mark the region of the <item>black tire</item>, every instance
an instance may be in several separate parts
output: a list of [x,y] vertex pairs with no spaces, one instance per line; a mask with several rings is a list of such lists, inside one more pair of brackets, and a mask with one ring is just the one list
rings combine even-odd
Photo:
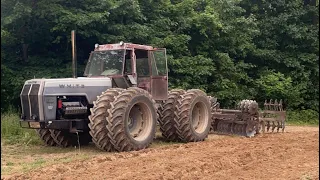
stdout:
[[106,151],[114,151],[113,146],[110,142],[110,140],[107,134],[108,134],[108,129],[106,128],[107,124],[107,118],[109,114],[108,111],[111,107],[110,103],[114,101],[115,97],[119,95],[124,89],[118,88],[110,88],[97,97],[97,101],[93,102],[94,106],[90,109],[91,113],[89,117],[90,122],[88,125],[90,129],[90,132],[89,132],[92,137],[92,142],[100,149]]
[[160,127],[160,117],[162,116],[162,112],[163,106],[165,102],[164,100],[159,100],[161,101],[155,101],[156,103],[157,117],[157,127],[159,125]]
[[[57,130],[50,130],[51,134],[52,137],[57,145],[61,147],[78,146],[79,144],[82,145],[88,145],[91,140],[91,137],[88,132],[79,132],[78,135],[76,133],[72,133],[68,131],[64,130],[63,131]],[[79,135],[79,140],[78,138]]]
[[177,113],[177,107],[178,100],[185,92],[184,90],[180,89],[174,89],[168,92],[168,98],[159,109],[159,118],[160,130],[162,133],[162,135],[166,140],[171,141],[180,141],[179,136],[177,132],[177,129],[178,123],[175,118],[175,113]]
[[62,131],[58,130],[50,129],[51,135],[58,146],[62,147],[66,147],[73,146],[77,144],[77,140],[70,135],[72,134],[68,131]]
[[[113,146],[117,151],[125,151],[138,150],[146,148],[150,145],[153,140],[155,136],[156,128],[156,122],[157,118],[156,111],[155,102],[147,91],[136,87],[132,87],[122,92],[117,96],[115,101],[111,103],[111,108],[107,111],[109,112],[107,128],[109,131],[108,135]],[[131,119],[132,123],[129,122]]]
[[[88,133],[90,132],[80,132],[78,133],[79,137],[79,141],[80,145],[88,145],[91,141],[92,143],[92,138],[90,134]],[[74,135],[78,136],[75,134],[74,134]]]
[[186,92],[182,97],[181,101],[178,101],[178,113],[176,113],[176,117],[178,124],[178,130],[179,138],[184,142],[192,142],[203,141],[208,135],[211,125],[211,111],[210,106],[209,99],[206,94],[202,91],[198,89],[191,89]]
[[45,144],[45,145],[50,146],[55,146],[57,145],[53,138],[52,139],[51,132],[50,133],[49,129],[36,129],[36,131],[38,134],[40,138]]

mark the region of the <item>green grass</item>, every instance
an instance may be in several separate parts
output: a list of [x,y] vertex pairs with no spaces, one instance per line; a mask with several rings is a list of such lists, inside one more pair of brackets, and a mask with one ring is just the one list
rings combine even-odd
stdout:
[[6,165],[9,166],[13,166],[15,164],[12,162],[7,162]]
[[102,151],[97,148],[92,144],[91,145],[82,147],[80,152],[77,148],[72,147],[66,148],[55,147],[39,146],[28,146],[20,144],[13,145],[2,145],[1,164],[1,175],[8,175],[18,173],[23,173],[28,172],[35,169],[59,163],[67,163],[75,161],[80,161],[93,158],[98,155],[108,156],[109,152]]
[[308,109],[310,110],[292,111],[287,111],[287,124],[298,125],[319,125],[319,113],[316,111],[312,110]]
[[38,159],[37,159],[33,162],[32,163],[28,163],[22,164],[22,168],[24,172],[28,171],[28,170],[37,168],[42,167],[47,163],[47,161],[41,158],[40,158]]
[[312,177],[308,174],[305,174],[299,179],[304,180],[312,180],[314,178],[310,178]]
[[23,144],[27,145],[36,144],[42,144],[42,143],[35,130],[31,129],[21,128],[19,122],[20,117],[19,119],[18,113],[12,112],[13,111],[1,114],[1,139],[2,143],[9,144]]

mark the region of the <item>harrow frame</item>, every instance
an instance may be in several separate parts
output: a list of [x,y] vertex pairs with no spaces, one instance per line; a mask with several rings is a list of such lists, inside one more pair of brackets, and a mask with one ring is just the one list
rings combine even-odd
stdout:
[[278,102],[277,98],[273,103],[273,101],[271,98],[268,102],[268,100],[265,100],[264,104],[264,108],[263,110],[259,112],[259,118],[261,126],[262,132],[263,133],[265,133],[266,130],[268,133],[271,127],[271,131],[274,132],[275,128],[277,128],[277,133],[281,129],[283,133],[285,129],[286,113],[286,112],[283,108],[282,100],[281,100]]

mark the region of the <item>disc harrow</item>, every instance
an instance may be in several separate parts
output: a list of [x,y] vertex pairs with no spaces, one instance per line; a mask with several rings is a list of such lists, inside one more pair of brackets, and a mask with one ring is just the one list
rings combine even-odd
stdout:
[[265,133],[265,131],[270,132],[268,131],[274,132],[275,130],[278,132],[281,130],[283,133],[285,128],[286,115],[286,111],[284,111],[282,101],[283,100],[280,100],[279,103],[277,99],[273,101],[271,98],[269,101],[265,100],[264,107],[264,108],[259,114],[259,116],[261,127],[262,132]]
[[214,111],[212,111],[213,116],[212,127],[212,132],[220,133],[225,134],[232,134],[249,137],[252,137],[257,133],[259,125],[259,118],[258,105],[256,101],[250,100],[243,100],[238,104],[237,109],[223,109],[217,108],[216,107]]
[[268,132],[280,132],[280,128],[283,133],[285,128],[286,112],[283,108],[282,100],[274,100],[265,101],[263,110],[259,111],[258,103],[253,100],[243,100],[239,103],[235,109],[220,109],[220,105],[215,97],[209,97],[211,102],[212,123],[211,128],[211,132],[216,133],[228,134],[232,134],[249,137],[252,137],[256,134]]

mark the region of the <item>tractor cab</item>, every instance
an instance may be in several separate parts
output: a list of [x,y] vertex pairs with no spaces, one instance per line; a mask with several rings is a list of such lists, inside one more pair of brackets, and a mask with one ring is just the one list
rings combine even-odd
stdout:
[[115,44],[95,45],[95,49],[91,53],[85,70],[84,75],[88,77],[108,77],[112,79],[112,86],[120,88],[137,87],[147,90],[152,95],[155,100],[166,100],[168,91],[168,74],[167,67],[166,48],[154,48],[151,46],[127,43],[119,42],[121,43]]

